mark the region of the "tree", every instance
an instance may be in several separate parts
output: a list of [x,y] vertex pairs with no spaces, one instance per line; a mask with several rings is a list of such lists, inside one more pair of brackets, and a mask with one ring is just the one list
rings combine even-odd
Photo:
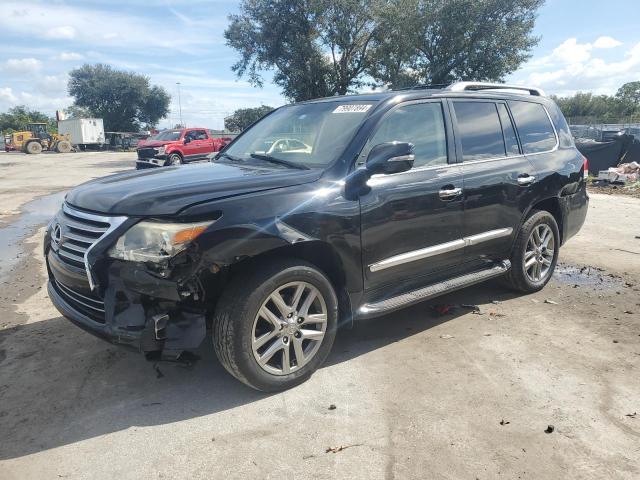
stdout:
[[246,76],[253,85],[263,86],[262,72],[269,70],[274,71],[273,82],[281,87],[285,96],[295,101],[352,92],[365,85],[398,87],[421,83],[447,83],[458,79],[501,80],[529,58],[531,49],[539,40],[532,35],[536,12],[545,0],[242,0],[239,14],[230,16],[230,24],[225,33],[226,43],[240,53],[240,60],[232,67],[239,77]]
[[235,110],[233,114],[224,119],[225,128],[230,131],[235,132],[241,132],[253,123],[261,118],[265,115],[273,110],[273,107],[267,106],[262,106],[255,108],[247,108]]
[[63,110],[67,118],[91,118],[93,115],[89,109],[85,107],[80,107],[76,105],[72,105],[67,108]]
[[601,95],[594,95],[588,92],[578,92],[572,96],[566,97],[551,97],[558,105],[565,116],[576,123],[607,122],[612,123],[628,121],[629,117],[640,116],[640,81],[625,84],[619,88],[615,96]]
[[633,81],[635,82],[630,82],[623,85],[619,88],[615,96],[617,100],[621,103],[621,108],[624,114],[629,115],[637,114],[640,110],[640,81]]
[[404,26],[405,31],[415,32],[418,55],[414,68],[418,71],[419,77],[427,83],[447,83],[457,80],[500,81],[508,74],[514,71],[530,57],[530,51],[540,40],[532,35],[537,10],[545,0],[415,0],[416,5],[413,23]]
[[69,94],[74,98],[74,107],[86,108],[94,117],[103,118],[105,129],[112,131],[135,131],[154,126],[169,113],[170,96],[162,87],[150,85],[149,77],[129,72],[116,70],[109,66],[101,64],[91,65],[86,64],[81,67],[70,72],[68,87]]
[[0,131],[9,133],[15,131],[21,131],[26,130],[29,123],[41,123],[43,122],[48,124],[48,131],[52,133],[57,132],[57,125],[54,118],[52,118],[45,114],[36,110],[30,110],[25,106],[17,106],[8,110],[8,112],[0,114]]

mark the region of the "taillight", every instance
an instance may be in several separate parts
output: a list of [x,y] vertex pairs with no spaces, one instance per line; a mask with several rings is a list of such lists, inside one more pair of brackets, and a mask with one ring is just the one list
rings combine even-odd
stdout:
[[588,159],[583,154],[583,177],[585,181],[588,177],[589,173]]

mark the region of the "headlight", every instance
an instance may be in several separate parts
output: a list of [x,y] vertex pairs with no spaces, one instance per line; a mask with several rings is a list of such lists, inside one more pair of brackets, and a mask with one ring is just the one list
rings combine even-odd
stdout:
[[209,226],[216,220],[204,222],[194,223],[165,223],[153,221],[142,221],[133,226],[122,235],[108,252],[109,257],[125,260],[141,262],[151,262],[158,263],[167,260],[183,250]]
[[166,147],[165,146],[161,146],[157,148],[157,154],[159,154],[161,155],[165,153],[166,149]]

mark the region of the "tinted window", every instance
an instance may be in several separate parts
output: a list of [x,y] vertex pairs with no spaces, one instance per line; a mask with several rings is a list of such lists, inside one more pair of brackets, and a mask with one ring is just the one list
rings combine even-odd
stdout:
[[503,131],[506,150],[508,155],[516,155],[520,154],[518,143],[514,128],[506,107],[504,104],[497,104],[497,106]]
[[373,136],[369,140],[360,160],[364,162],[370,149],[378,144],[395,141],[413,143],[415,155],[414,167],[437,165],[447,163],[447,152],[445,127],[441,103],[431,102],[408,105],[397,108],[384,118]]
[[501,126],[495,103],[473,102],[454,102],[454,108],[461,140],[464,161],[501,157],[507,156]]
[[194,131],[193,136],[194,139],[197,140],[205,140],[208,138],[206,132],[203,130],[196,130],[198,131]]
[[509,106],[512,112],[520,138],[523,147],[524,153],[536,153],[550,150],[554,148],[556,144],[556,138],[548,116],[542,105],[536,103],[516,101],[509,101]]

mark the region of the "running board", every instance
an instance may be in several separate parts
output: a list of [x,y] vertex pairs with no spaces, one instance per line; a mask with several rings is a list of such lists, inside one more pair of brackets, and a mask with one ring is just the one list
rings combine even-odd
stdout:
[[505,260],[486,269],[463,275],[410,292],[378,302],[364,304],[358,310],[358,318],[368,318],[380,315],[418,303],[428,299],[482,282],[491,278],[502,275],[510,269],[511,265],[510,260]]

